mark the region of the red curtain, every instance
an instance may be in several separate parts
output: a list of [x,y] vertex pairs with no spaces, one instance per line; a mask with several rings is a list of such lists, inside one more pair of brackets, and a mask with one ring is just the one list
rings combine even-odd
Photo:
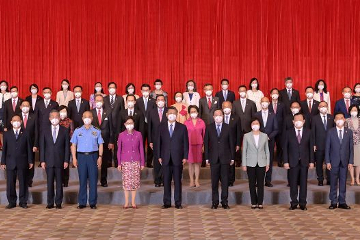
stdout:
[[77,84],[83,85],[86,96],[91,92],[96,81],[101,81],[105,84],[112,80],[119,84],[119,91],[123,93],[126,83],[134,82],[139,93],[139,86],[144,82],[152,83],[157,78],[164,80],[164,89],[171,94],[178,90],[184,91],[186,79],[195,79],[201,92],[203,83],[212,82],[218,90],[220,78],[228,78],[232,89],[236,91],[239,84],[248,84],[250,78],[257,77],[260,81],[260,87],[266,94],[271,87],[284,88],[283,79],[288,76],[294,77],[295,87],[303,94],[305,86],[314,84],[317,79],[322,78],[327,81],[334,100],[341,96],[341,88],[346,85],[352,85],[358,81],[360,68],[359,58],[360,30],[360,1],[354,0],[178,0],[0,0],[0,79],[6,79],[13,85],[19,85],[22,96],[28,95],[28,86],[35,81],[40,87],[49,86],[58,90],[61,79],[68,78],[73,86]]

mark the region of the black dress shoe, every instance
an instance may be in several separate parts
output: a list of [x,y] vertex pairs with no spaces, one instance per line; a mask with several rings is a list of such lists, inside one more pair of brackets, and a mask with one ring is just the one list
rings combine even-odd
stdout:
[[63,186],[64,187],[68,187],[68,183],[64,183]]
[[161,184],[155,184],[155,187],[161,187]]
[[108,187],[108,184],[106,183],[102,183],[101,186],[104,187]]
[[278,167],[283,167],[283,163],[278,163]]
[[17,206],[13,204],[8,204],[5,208],[7,209],[11,209],[16,207]]
[[337,208],[337,204],[332,204],[329,206],[329,210],[330,208],[332,210]]
[[307,209],[307,207],[305,206],[300,206],[300,209],[304,211],[308,210]]
[[323,181],[318,181],[318,186],[323,186]]
[[93,209],[97,209],[97,206],[95,205],[90,205],[90,208]]
[[175,208],[178,209],[183,209],[182,205],[176,205]]
[[56,207],[56,209],[62,209],[62,208],[61,204],[57,204]]
[[229,209],[231,208],[227,205],[229,204],[222,204],[222,208],[225,209]]
[[340,204],[339,203],[338,208],[345,209],[351,209],[350,205],[349,207],[345,202],[344,204]]
[[228,183],[230,184],[227,186],[232,187],[235,185],[233,183]]
[[23,204],[19,205],[21,208],[27,209],[28,208],[27,204]]
[[330,185],[330,181],[328,179],[326,185]]
[[47,204],[46,209],[50,209],[54,208],[54,205],[48,205]]
[[164,205],[163,204],[162,209],[166,209],[171,208],[171,205]]
[[30,182],[28,183],[28,187],[32,187],[32,184],[34,183]]
[[289,210],[293,210],[297,209],[297,205],[294,205],[290,206]]
[[217,209],[218,208],[218,204],[212,204],[211,209]]
[[79,205],[78,204],[77,209],[82,209],[86,208],[86,205]]
[[147,168],[153,168],[153,166],[151,165],[147,165]]
[[265,186],[268,187],[274,187],[272,186],[274,185],[269,182],[265,183]]
[[288,182],[287,187],[290,187],[290,184]]

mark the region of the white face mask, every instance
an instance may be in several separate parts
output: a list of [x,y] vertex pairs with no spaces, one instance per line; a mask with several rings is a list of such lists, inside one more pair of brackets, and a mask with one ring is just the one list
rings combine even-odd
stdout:
[[134,93],[134,89],[133,88],[129,88],[128,91],[129,94],[133,94]]
[[20,121],[14,121],[13,123],[12,121],[12,126],[15,128],[19,128],[21,124]]
[[37,95],[38,90],[36,89],[31,89],[31,93],[35,95],[36,93]]
[[59,119],[55,118],[51,119],[51,124],[56,126],[57,125],[59,124]]
[[195,90],[194,89],[194,86],[188,86],[188,90],[191,91]]
[[299,108],[291,108],[292,115],[293,113],[294,115],[298,113],[299,113],[300,109],[299,111]]
[[321,113],[323,114],[327,114],[328,109],[325,107],[321,107],[320,110]]
[[128,109],[129,108],[133,108],[135,104],[133,101],[131,101],[127,102]]
[[351,111],[351,113],[350,113],[352,117],[357,117],[358,116],[358,112],[356,111]]
[[176,115],[174,114],[169,114],[168,116],[168,120],[171,121],[175,121],[176,119]]
[[126,128],[129,132],[130,131],[134,129],[134,125],[132,124],[128,124],[127,126],[126,124]]
[[80,98],[82,94],[80,93],[82,92],[75,92],[75,94],[74,94],[76,98]]
[[246,92],[241,92],[239,93],[241,98],[245,98],[246,96]]
[[109,88],[109,92],[111,95],[115,94],[116,90],[115,88]]
[[84,118],[83,121],[85,125],[90,125],[91,123],[91,118]]
[[182,97],[176,97],[175,99],[177,103],[181,103],[182,101]]
[[29,107],[22,107],[22,112],[24,113],[28,113],[30,109]]
[[277,100],[279,96],[278,94],[273,94],[271,95],[272,99]]
[[190,116],[192,119],[196,119],[198,115],[198,113],[191,113]]
[[211,96],[212,94],[212,90],[208,90],[206,92],[205,90],[205,94],[208,96]]
[[227,115],[231,113],[231,109],[229,108],[225,108],[224,107],[223,112]]
[[355,92],[358,93],[360,93],[360,88],[358,86],[356,89],[355,87]]
[[346,99],[350,99],[351,95],[351,93],[347,93],[349,92],[345,93],[344,94],[344,98]]
[[262,101],[261,106],[263,109],[267,109],[269,105],[269,102],[263,102]]
[[299,128],[303,127],[303,122],[301,121],[296,121],[295,123],[295,127]]
[[67,90],[68,89],[68,85],[67,84],[63,84],[62,86],[63,90]]
[[341,128],[344,124],[344,120],[341,119],[336,121],[336,125]]
[[7,86],[2,85],[1,87],[0,85],[0,89],[3,91],[5,91],[7,88]]
[[252,125],[252,130],[254,131],[258,131],[260,128],[261,127],[257,124],[253,124],[255,125]]
[[222,123],[223,119],[223,116],[216,116],[214,119],[216,123]]
[[252,86],[251,87],[256,89],[258,85],[259,84],[254,83],[250,85]]
[[163,108],[165,104],[164,101],[159,101],[158,103],[157,101],[157,105],[159,108]]
[[310,93],[310,92],[306,94],[306,96],[308,99],[312,99],[313,97],[313,93]]
[[97,92],[101,92],[102,88],[103,87],[95,87],[95,91]]
[[51,98],[51,94],[49,93],[45,93],[44,96],[45,99],[48,100]]
[[155,88],[156,90],[160,90],[162,86],[163,85],[158,84],[154,86],[156,87]]
[[67,113],[65,112],[60,112],[60,119],[62,119],[62,120],[66,118],[67,117]]
[[318,89],[321,90],[325,89],[324,88],[324,85],[318,85]]
[[289,89],[291,89],[293,84],[291,83],[286,83],[286,87]]
[[97,109],[98,109],[102,108],[103,104],[102,102],[96,102],[95,104]]
[[228,85],[227,84],[223,84],[222,87],[223,90],[227,90],[228,89]]
[[144,97],[148,97],[149,96],[149,92],[147,91],[143,91],[142,94]]
[[12,98],[16,98],[18,96],[18,92],[11,92],[11,94]]

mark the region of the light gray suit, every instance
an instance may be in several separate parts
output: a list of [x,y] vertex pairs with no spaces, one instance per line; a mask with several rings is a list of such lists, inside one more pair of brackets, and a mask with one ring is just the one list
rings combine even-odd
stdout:
[[270,164],[270,154],[268,144],[268,138],[267,134],[260,132],[259,139],[258,147],[256,147],[255,140],[252,132],[251,132],[244,134],[243,143],[242,162],[242,166],[256,167],[257,163],[259,167],[265,167],[265,166]]

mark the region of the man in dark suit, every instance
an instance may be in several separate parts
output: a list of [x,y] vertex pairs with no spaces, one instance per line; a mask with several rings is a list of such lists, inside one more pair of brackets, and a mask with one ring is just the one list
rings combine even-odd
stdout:
[[336,113],[340,112],[344,114],[345,118],[349,118],[350,116],[349,110],[350,106],[354,103],[351,97],[351,95],[352,91],[350,87],[344,87],[342,91],[343,97],[343,98],[336,101],[335,106],[334,113]]
[[144,131],[145,125],[144,127],[145,120],[142,113],[138,110],[135,107],[136,100],[135,95],[129,94],[126,97],[127,109],[123,109],[120,113],[120,117],[119,121],[120,121],[121,128],[120,132],[121,132],[127,129],[126,128],[124,124],[125,123],[128,116],[132,116],[134,120],[134,128],[135,130],[140,132],[144,138],[144,134],[145,130]]
[[[105,109],[110,109],[111,111],[112,125],[112,131],[114,131],[114,139],[118,140],[117,139],[121,129],[120,122],[118,121],[120,112],[124,107],[124,100],[122,96],[116,94],[117,88],[117,84],[114,82],[110,82],[109,84],[108,82],[108,87],[109,95],[107,95],[104,99],[104,103]],[[117,153],[117,144],[115,144],[113,154],[114,163],[114,167],[117,168],[118,164],[117,157],[116,151]]]
[[286,79],[285,77],[285,86],[287,87],[279,91],[279,101],[281,101],[285,106],[285,112],[283,112],[287,115],[290,115],[291,113],[290,106],[292,102],[297,101],[295,102],[300,102],[300,98],[299,91],[294,89],[293,88],[293,80],[291,77],[287,77]]
[[163,181],[162,173],[162,169],[161,165],[158,160],[159,158],[158,152],[156,151],[158,147],[157,148],[158,140],[157,136],[159,129],[159,127],[160,123],[167,122],[166,115],[165,101],[165,97],[162,95],[157,95],[156,98],[156,103],[157,107],[149,111],[148,118],[147,116],[148,124],[148,136],[149,146],[153,149],[154,153],[153,165],[154,167],[154,179],[155,187],[160,187]]
[[307,86],[305,92],[306,96],[306,100],[305,100],[300,103],[303,114],[307,117],[305,118],[311,121],[309,123],[311,127],[311,123],[312,117],[319,114],[318,105],[319,107],[319,102],[313,99],[314,94],[314,90],[311,86]]
[[30,112],[31,114],[35,112],[36,108],[36,104],[39,100],[40,101],[44,99],[39,95],[38,94],[39,88],[37,84],[34,83],[30,85],[29,90],[31,94],[24,99],[27,101],[28,101],[31,107],[30,108]]
[[[328,106],[327,102],[323,101],[319,103],[318,109],[320,113],[314,116],[311,123],[311,129],[314,141],[314,152],[316,166],[316,170],[318,182],[318,186],[323,186],[324,175],[323,172],[323,167],[325,156],[325,152],[326,138],[328,130],[334,127],[334,117],[328,113]],[[330,171],[326,169],[327,185],[330,185]]]
[[269,107],[270,103],[269,98],[265,97],[264,96],[261,100],[261,104],[262,110],[256,113],[255,115],[259,120],[260,118],[260,131],[267,134],[268,138],[268,143],[270,155],[270,160],[269,169],[266,173],[265,182],[265,186],[269,187],[273,187],[272,182],[271,184],[272,176],[272,172],[274,155],[275,141],[275,137],[277,136],[279,127],[278,126],[278,122],[275,113],[269,111]]
[[6,131],[9,129],[11,129],[11,120],[14,115],[20,115],[21,113],[20,106],[23,100],[22,99],[18,97],[18,89],[16,86],[12,86],[10,89],[11,98],[5,101],[3,108],[4,108],[4,131]]
[[212,123],[213,121],[213,117],[212,117],[215,110],[219,108],[219,99],[218,97],[214,97],[212,96],[213,90],[213,86],[210,84],[205,84],[204,86],[204,90],[205,96],[199,100],[199,114],[200,118],[204,121],[206,125]]
[[279,95],[279,91],[277,88],[273,88],[270,92],[271,100],[271,102],[269,106],[269,112],[275,113],[276,115],[277,120],[278,124],[278,133],[275,138],[276,146],[276,159],[278,163],[278,166],[281,167],[283,166],[282,155],[282,145],[281,141],[282,137],[282,133],[283,127],[282,129],[284,118],[284,105],[282,102],[278,101]]
[[81,97],[82,93],[82,86],[75,86],[73,89],[75,98],[73,100],[69,101],[68,107],[69,111],[69,118],[73,121],[75,129],[82,126],[83,125],[82,116],[85,111],[89,111],[90,109],[89,101]]
[[[22,123],[21,127],[23,130],[23,132],[27,134],[30,140],[32,148],[33,154],[33,159],[35,162],[35,152],[37,152],[39,147],[38,137],[38,133],[37,118],[35,114],[30,112],[31,106],[30,108],[30,103],[27,101],[23,101],[21,104],[20,108],[22,112],[20,116],[22,121]],[[34,168],[29,169],[28,178],[28,187],[32,187],[33,180],[34,174]]]
[[215,95],[215,97],[218,97],[219,101],[219,106],[223,106],[222,105],[224,101],[228,101],[232,103],[235,101],[235,94],[233,91],[229,90],[229,80],[227,79],[223,79],[222,78],[221,83],[222,90],[217,92]]
[[228,124],[223,123],[223,112],[220,110],[216,110],[214,113],[214,123],[207,125],[204,139],[205,157],[208,166],[210,163],[211,174],[212,196],[212,205],[211,209],[217,209],[219,204],[219,189],[218,191],[219,180],[221,183],[221,204],[224,209],[229,209],[228,202],[228,181],[229,171],[230,165],[234,165],[235,151],[235,146],[233,134]]
[[11,121],[12,129],[10,129],[6,132],[4,132],[3,145],[1,161],[1,167],[4,171],[6,168],[7,182],[7,198],[9,203],[5,208],[10,209],[16,207],[17,198],[16,191],[16,178],[18,178],[19,184],[19,206],[23,208],[27,208],[28,192],[28,187],[27,180],[28,170],[33,167],[33,152],[31,146],[30,140],[27,134],[25,134],[21,128],[22,121],[19,115],[14,115]]
[[[301,210],[307,210],[306,206],[307,202],[307,188],[308,168],[314,168],[314,145],[312,135],[310,130],[304,127],[305,119],[303,115],[298,113],[299,114],[295,114],[293,121],[295,128],[286,131],[284,142],[283,150],[284,168],[289,169],[290,191],[291,203],[290,210],[295,210],[299,204]],[[300,183],[300,193],[299,195],[298,183]]]
[[111,166],[112,151],[114,148],[114,143],[117,142],[117,139],[114,139],[114,133],[112,129],[113,125],[112,126],[111,109],[104,109],[104,101],[103,96],[100,94],[95,96],[95,100],[96,108],[91,110],[93,116],[92,125],[97,128],[101,130],[101,135],[104,141],[103,148],[103,154],[101,168],[101,173],[100,182],[102,187],[108,187],[107,178],[107,170],[110,164]]
[[51,110],[56,109],[59,107],[58,103],[52,100],[51,98],[52,92],[50,88],[48,87],[44,87],[43,90],[44,101],[37,101],[35,109],[36,107],[35,115],[37,116],[39,133],[40,135],[43,128],[51,125],[50,121],[49,120],[49,115],[51,111]]
[[246,98],[246,94],[247,88],[244,84],[238,87],[240,98],[238,101],[234,101],[233,106],[233,113],[238,116],[239,116],[241,123],[242,130],[243,134],[247,133],[251,131],[251,120],[254,116],[257,110],[256,105],[253,101]]
[[[344,127],[345,117],[343,113],[335,113],[335,119],[336,127],[332,128],[328,131],[326,139],[325,158],[326,165],[328,170],[330,170],[331,177],[330,178],[330,192],[329,196],[331,203],[329,209],[341,208],[344,209],[351,209],[346,203],[346,189],[347,171],[353,169],[354,159],[353,132],[349,129]],[[339,196],[337,193],[338,185],[339,183]]]
[[[63,169],[68,168],[69,159],[70,155],[70,142],[69,131],[64,127],[59,125],[60,120],[60,116],[59,112],[54,108],[50,113],[49,119],[52,125],[44,128],[40,137],[40,157],[41,167],[45,170],[47,175],[47,204],[46,208],[50,209],[54,208],[54,201],[57,209],[62,209],[63,191],[63,179],[62,181]],[[56,194],[55,196],[54,189],[54,179],[56,182]]]
[[152,163],[153,159],[153,151],[150,147],[149,145],[148,134],[148,114],[151,110],[152,109],[156,108],[156,100],[152,98],[149,97],[150,91],[150,85],[148,84],[143,84],[141,87],[142,97],[136,100],[135,108],[142,113],[144,120],[145,118],[144,125],[143,146],[147,156],[146,157],[146,163],[147,167],[151,168],[153,167]]
[[[239,117],[233,114],[232,113],[232,106],[231,102],[227,101],[226,101],[222,103],[222,108],[224,115],[224,123],[229,125],[230,129],[230,130],[233,134],[232,133],[233,138],[233,142],[234,142],[236,146],[235,149],[236,153],[240,153],[240,151],[239,151],[241,147],[243,137],[243,133],[241,129],[241,125]],[[234,164],[230,166],[229,173],[229,186],[233,186],[235,181],[235,164]],[[237,158],[237,154],[235,154],[235,161],[241,161],[241,157]]]
[[158,130],[158,138],[157,151],[160,164],[162,164],[164,177],[164,194],[163,201],[164,203],[163,208],[167,208],[171,207],[171,183],[173,178],[174,184],[174,193],[175,207],[178,209],[182,209],[182,178],[183,166],[187,161],[188,157],[189,145],[188,134],[186,126],[176,121],[176,119],[178,112],[175,107],[168,107],[166,115],[168,121],[161,123]]

